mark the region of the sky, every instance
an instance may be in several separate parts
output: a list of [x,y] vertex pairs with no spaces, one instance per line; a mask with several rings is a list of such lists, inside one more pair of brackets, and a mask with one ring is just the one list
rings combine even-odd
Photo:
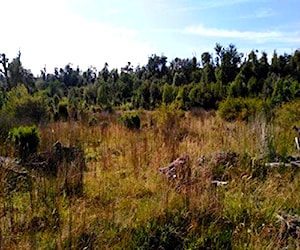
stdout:
[[109,69],[124,67],[129,61],[134,66],[147,64],[148,59],[152,54],[168,56],[168,62],[176,58],[191,58],[195,55],[199,61],[203,52],[213,53],[217,42],[226,47],[230,44],[234,44],[238,50],[246,55],[255,50],[262,52],[267,52],[270,60],[275,49],[279,55],[285,53],[291,54],[300,47],[300,18],[298,13],[300,9],[300,0],[294,0],[132,0],[128,1],[118,0],[0,0],[1,31],[0,42],[0,53],[5,53],[9,59],[16,57],[20,49],[23,67],[29,69],[37,76],[45,66],[48,73],[53,73],[55,67],[62,68],[70,63],[75,69],[78,65],[83,72],[91,66],[101,70],[107,61]]

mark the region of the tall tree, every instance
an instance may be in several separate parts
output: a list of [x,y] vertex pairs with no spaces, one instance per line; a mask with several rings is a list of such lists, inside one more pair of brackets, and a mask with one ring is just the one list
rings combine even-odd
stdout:
[[220,44],[216,44],[215,50],[217,54],[217,80],[218,80],[224,85],[226,85],[234,80],[239,70],[239,68],[243,54],[238,52],[236,47],[232,44],[231,43],[227,49],[223,48]]
[[126,66],[121,68],[121,73],[124,72],[125,73],[129,73],[127,74],[132,73],[133,73],[133,65],[132,67],[131,62],[128,62]]
[[166,67],[167,61],[167,57],[163,55],[161,57],[156,55],[157,54],[153,54],[152,56],[148,58],[148,63],[146,66],[147,69],[150,74],[150,77],[155,77],[160,79],[161,78],[166,75],[167,71],[167,65]]
[[83,84],[86,85],[90,85],[95,83],[97,78],[97,70],[96,68],[91,66],[92,67],[89,67],[85,72],[84,71],[82,75],[83,79]]
[[99,77],[102,77],[103,78],[106,83],[109,77],[109,72],[108,68],[109,66],[107,62],[106,61],[103,68],[99,73]]
[[0,55],[0,64],[1,64],[3,69],[0,69],[0,73],[4,75],[5,84],[8,86],[5,86],[9,89],[11,89],[10,83],[8,75],[8,59],[4,53],[3,53],[1,54]]
[[212,57],[210,53],[208,52],[204,52],[201,56],[201,61],[203,66],[202,79],[201,79],[204,84],[208,84],[216,81],[214,72],[214,68],[212,60]]
[[300,50],[296,50],[293,55],[292,59],[294,64],[293,69],[293,76],[296,80],[300,81]]
[[277,52],[275,51],[277,50],[274,50],[273,55],[271,62],[270,71],[272,73],[278,74],[279,75],[281,70],[280,67],[280,63]]
[[21,53],[20,50],[16,58],[13,59],[8,65],[8,69],[10,77],[10,87],[16,86],[19,83],[24,83],[23,79],[23,69],[21,61]]
[[34,91],[34,86],[35,80],[33,75],[30,70],[24,69],[21,62],[21,53],[19,50],[17,57],[12,60],[8,65],[9,79],[9,83],[8,87],[11,88],[21,83],[23,83],[31,93]]
[[267,54],[266,52],[262,52],[262,54],[258,62],[259,62],[257,76],[258,79],[266,79],[266,78],[268,75],[270,68],[270,64],[269,66]]

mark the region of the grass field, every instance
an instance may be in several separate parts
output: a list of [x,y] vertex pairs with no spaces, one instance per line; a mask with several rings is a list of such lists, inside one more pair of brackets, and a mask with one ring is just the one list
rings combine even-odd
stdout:
[[[102,115],[97,118],[97,124],[90,126],[81,122],[63,122],[51,123],[39,128],[41,135],[41,151],[51,147],[55,141],[59,140],[65,145],[80,145],[84,149],[87,167],[83,181],[83,194],[70,196],[63,192],[57,192],[57,179],[36,176],[23,187],[11,191],[7,188],[6,173],[1,171],[0,208],[0,249],[279,249],[289,246],[291,250],[299,247],[299,236],[297,227],[296,236],[288,233],[284,222],[278,220],[278,214],[296,215],[300,213],[300,177],[296,167],[266,167],[265,163],[276,159],[284,162],[289,156],[297,154],[294,143],[295,132],[275,122],[270,123],[258,118],[250,122],[224,122],[216,114],[204,113],[196,115],[191,113],[155,111],[157,112],[141,112],[142,127],[138,130],[130,130],[123,126],[114,115]],[[179,183],[175,180],[168,180],[157,171],[182,155],[189,155],[191,174],[189,183]],[[238,156],[233,164],[216,164],[208,163],[201,166],[196,162],[202,155],[208,159],[218,152],[233,152]],[[227,185],[216,187],[210,183],[214,179],[228,181]]]

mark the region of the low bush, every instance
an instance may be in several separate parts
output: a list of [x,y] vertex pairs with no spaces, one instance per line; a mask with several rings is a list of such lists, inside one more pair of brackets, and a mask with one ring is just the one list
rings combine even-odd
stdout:
[[120,119],[121,121],[124,125],[126,127],[129,129],[139,129],[141,125],[140,115],[134,112],[129,112],[131,113],[126,113],[122,115]]
[[248,121],[260,114],[267,115],[266,112],[268,110],[268,106],[266,102],[262,100],[257,99],[253,99],[247,98],[249,99],[239,98],[227,98],[226,100],[222,101],[219,105],[218,112],[221,118],[227,121],[232,121],[239,120]]
[[58,105],[58,111],[57,115],[59,120],[67,121],[69,117],[68,107],[68,103],[66,102],[60,102]]
[[12,117],[23,123],[21,124],[32,123],[37,124],[43,122],[47,119],[48,114],[47,113],[47,105],[45,99],[42,95],[29,95],[28,91],[24,85],[19,85],[7,93],[7,101],[5,102],[3,110]]
[[15,151],[18,157],[23,161],[30,155],[37,152],[39,146],[40,140],[40,136],[38,131],[36,127],[34,126],[21,126],[19,127],[13,128],[9,133],[9,139],[13,142],[15,147]]
[[283,104],[279,107],[276,107],[275,110],[275,116],[277,123],[281,126],[279,127],[290,128],[295,125],[300,125],[299,120],[300,122],[300,111],[299,113],[300,107],[300,101],[296,101],[292,102]]

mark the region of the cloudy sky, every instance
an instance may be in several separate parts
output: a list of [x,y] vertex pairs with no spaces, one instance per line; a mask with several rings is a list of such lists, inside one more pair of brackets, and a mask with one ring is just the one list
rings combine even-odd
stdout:
[[195,55],[200,59],[201,54],[207,51],[212,53],[217,42],[226,47],[231,43],[237,46],[238,50],[246,54],[253,49],[267,52],[270,58],[275,48],[280,55],[285,52],[290,54],[300,47],[300,18],[298,13],[300,9],[300,0],[294,0],[133,0],[127,1],[119,0],[0,0],[1,24],[0,53],[6,53],[7,57],[11,59],[16,56],[19,50],[23,53],[21,58],[25,68],[30,69],[36,75],[46,64],[47,72],[53,72],[54,67],[63,67],[69,63],[84,70],[93,65],[100,71],[106,61],[110,69],[125,66],[129,60],[134,66],[146,64],[148,58],[151,54],[164,55],[168,57],[169,61],[176,57],[185,58],[190,58]]

